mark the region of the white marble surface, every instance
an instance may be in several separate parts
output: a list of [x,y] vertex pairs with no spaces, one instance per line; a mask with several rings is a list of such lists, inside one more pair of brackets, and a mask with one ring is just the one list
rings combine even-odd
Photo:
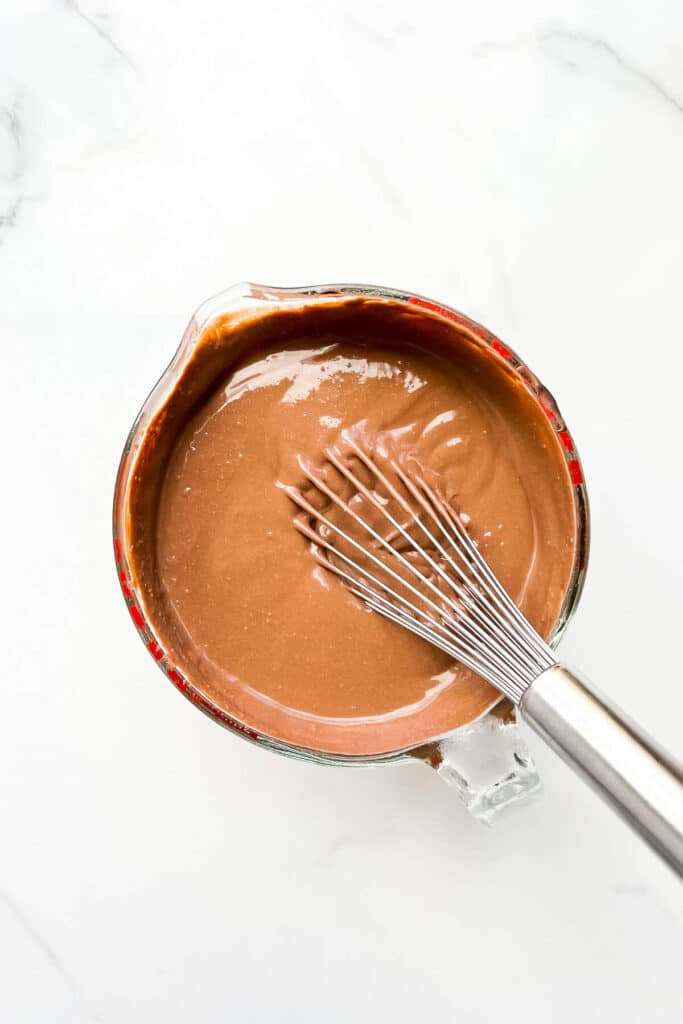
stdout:
[[645,4],[598,0],[455,3],[174,0],[5,0],[0,7],[0,309],[4,482],[0,518],[3,540],[3,698],[0,719],[0,1019],[7,1024],[346,1021],[673,1022],[681,1019],[682,892],[678,883],[537,741],[530,740],[546,782],[545,799],[488,831],[469,820],[437,777],[421,766],[363,772],[306,767],[254,749],[196,714],[163,680],[135,636],[116,586],[109,536],[112,484],[121,445],[142,398],[173,351],[188,315],[203,298],[242,278],[282,285],[353,279],[412,288],[457,306],[485,322],[518,349],[557,395],[584,456],[593,505],[594,541],[588,588],[563,650],[665,742],[681,753],[681,415],[683,218],[683,7],[675,0]]

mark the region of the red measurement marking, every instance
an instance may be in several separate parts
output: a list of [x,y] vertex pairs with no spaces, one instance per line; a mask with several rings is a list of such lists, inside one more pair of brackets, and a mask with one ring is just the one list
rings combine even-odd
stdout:
[[502,356],[503,358],[508,359],[512,358],[512,351],[498,339],[495,338],[490,341],[491,348]]
[[188,687],[184,678],[176,669],[170,669],[167,674],[169,679],[170,679],[182,693],[186,692]]
[[234,720],[226,719],[226,725],[235,731],[239,732],[253,740],[258,741],[260,736],[252,730],[244,726],[240,723]]
[[[214,717],[231,729],[241,733],[254,740],[260,740],[258,734],[229,716],[217,708],[200,694],[195,691],[189,691],[189,685],[180,672],[175,669],[168,669],[167,674],[168,678],[174,683],[178,690],[187,695],[193,703],[204,708]],[[146,645],[151,649],[151,644]]]
[[410,296],[409,303],[434,312],[464,327],[483,340],[488,340],[491,334],[483,327],[465,316],[425,299],[415,296]]
[[409,300],[410,304],[416,305],[423,308],[430,310],[450,319],[458,319],[452,312],[437,304],[413,295]]
[[164,657],[164,653],[162,649],[158,646],[156,642],[152,640],[146,644],[147,648],[155,659],[155,660],[159,661]]
[[115,553],[115,557],[117,564],[121,562],[121,549],[120,544],[118,538],[115,538],[114,541]]
[[562,444],[568,452],[574,452],[574,444],[572,439],[568,431],[562,429],[558,434]]
[[138,608],[134,605],[130,605],[129,610],[132,618],[138,628],[143,628],[145,624],[144,619]]
[[245,735],[254,740],[258,740],[259,737],[257,733],[240,723],[211,705],[207,701],[202,701],[202,705],[229,728]]
[[584,478],[580,464],[578,460],[575,459],[568,462],[568,466],[571,480],[574,485],[578,485],[583,484]]
[[121,570],[119,577],[121,584],[122,590],[126,598],[131,599],[133,596],[127,584],[125,572]]

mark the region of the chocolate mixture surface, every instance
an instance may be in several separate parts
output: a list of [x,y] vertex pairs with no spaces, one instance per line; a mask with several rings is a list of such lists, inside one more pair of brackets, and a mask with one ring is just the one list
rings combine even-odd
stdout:
[[537,404],[503,361],[444,318],[388,301],[355,298],[291,311],[277,310],[250,320],[215,322],[202,336],[190,363],[144,439],[129,494],[128,517],[133,572],[146,612],[170,657],[199,689],[241,722],[286,742],[329,752],[369,754],[415,745],[478,717],[499,698],[495,690],[447,656],[369,610],[311,557],[306,540],[292,527],[294,509],[278,483],[300,483],[299,456],[318,462],[322,451],[350,429],[370,447],[378,444],[423,466],[460,509],[485,558],[535,627],[547,637],[556,622],[572,571],[575,542],[575,513],[566,463],[556,439]]

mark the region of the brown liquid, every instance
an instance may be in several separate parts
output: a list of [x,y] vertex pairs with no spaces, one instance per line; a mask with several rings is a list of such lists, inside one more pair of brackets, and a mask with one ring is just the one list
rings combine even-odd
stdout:
[[200,690],[236,719],[281,741],[329,752],[369,754],[415,745],[476,718],[498,699],[497,691],[442,653],[366,608],[312,558],[306,542],[292,526],[294,509],[276,482],[301,483],[298,455],[316,462],[346,427],[360,431],[370,444],[379,439],[427,468],[470,521],[470,532],[499,578],[537,629],[547,637],[557,619],[571,574],[575,543],[575,514],[566,463],[552,431],[534,400],[503,362],[445,319],[389,301],[356,298],[293,312],[280,310],[243,322],[221,321],[205,333],[169,400],[146,433],[129,494],[129,524],[133,571],[146,611],[170,657]]

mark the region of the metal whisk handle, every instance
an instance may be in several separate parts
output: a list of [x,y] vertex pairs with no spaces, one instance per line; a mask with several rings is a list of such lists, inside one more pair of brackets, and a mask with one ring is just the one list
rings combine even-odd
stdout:
[[558,665],[544,671],[527,689],[520,702],[520,709],[525,719],[556,753],[593,787],[626,821],[677,873],[683,877],[683,766],[677,762],[591,685],[563,666]]

